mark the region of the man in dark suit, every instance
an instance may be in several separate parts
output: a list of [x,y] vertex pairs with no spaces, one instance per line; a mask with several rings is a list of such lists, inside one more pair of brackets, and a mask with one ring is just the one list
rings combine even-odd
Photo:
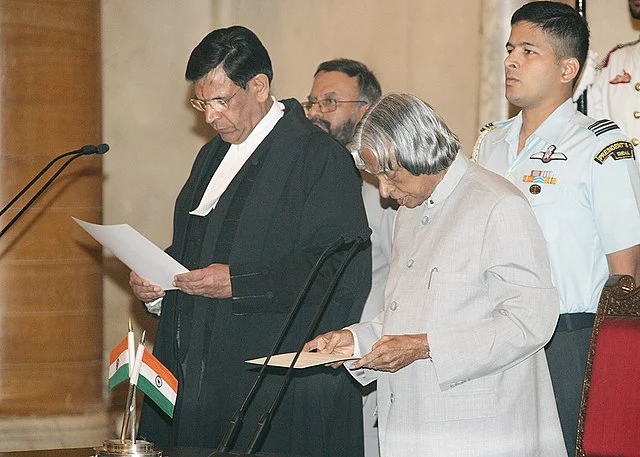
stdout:
[[[275,101],[270,92],[272,69],[268,52],[252,31],[236,26],[213,31],[192,51],[185,77],[193,83],[194,95],[190,102],[219,134],[199,152],[190,175],[175,203],[173,243],[167,251],[191,271],[175,277],[176,290],[164,292],[132,272],[131,281],[134,293],[152,309],[161,310],[155,354],[178,377],[180,387],[173,421],[147,403],[143,409],[139,435],[158,444],[213,448],[219,445],[233,411],[238,409],[255,378],[256,370],[243,361],[268,354],[284,319],[311,268],[322,250],[343,235],[354,237],[368,228],[360,193],[361,183],[351,159],[338,143],[307,120],[300,104],[294,100]],[[318,367],[296,372],[276,413],[262,447],[263,451],[311,456],[362,455],[361,406],[359,392],[347,375]],[[370,286],[371,262],[369,246],[355,255],[342,276],[315,333],[358,321]],[[313,284],[279,351],[296,351],[335,270],[346,254],[345,248],[330,258]],[[271,368],[248,410],[235,447],[244,449],[262,412],[267,410],[282,381],[284,370]]]

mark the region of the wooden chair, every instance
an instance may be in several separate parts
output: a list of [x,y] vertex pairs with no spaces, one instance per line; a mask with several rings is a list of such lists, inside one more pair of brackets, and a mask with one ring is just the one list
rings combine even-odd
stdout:
[[633,278],[629,276],[612,276],[606,283],[601,296],[595,320],[587,362],[578,427],[577,444],[577,457],[640,457],[640,288],[636,289]]

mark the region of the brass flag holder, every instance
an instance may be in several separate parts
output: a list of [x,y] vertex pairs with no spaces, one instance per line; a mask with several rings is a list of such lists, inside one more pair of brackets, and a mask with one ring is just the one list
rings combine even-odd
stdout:
[[[96,454],[92,457],[162,457],[162,451],[155,449],[154,444],[143,440],[136,440],[136,398],[135,400],[137,377],[137,372],[130,380],[120,439],[112,439],[104,441],[102,447],[98,447],[94,448]],[[131,321],[129,321],[129,346],[133,347],[133,335]],[[142,356],[143,350],[139,350],[135,362],[139,367]],[[144,331],[141,338],[140,346],[143,347],[145,335]],[[130,365],[133,365],[133,361],[129,360]],[[126,438],[128,431],[130,439]]]
[[146,441],[140,440],[133,441],[131,440],[122,440],[113,439],[104,441],[102,448],[95,448],[96,453],[94,457],[121,457],[125,456],[148,457],[157,457],[162,456],[162,451],[155,449],[153,444]]

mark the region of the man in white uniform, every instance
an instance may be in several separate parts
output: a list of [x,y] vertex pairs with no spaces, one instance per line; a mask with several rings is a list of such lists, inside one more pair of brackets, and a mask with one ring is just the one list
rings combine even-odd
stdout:
[[[302,103],[310,120],[331,135],[339,142],[345,146],[350,142],[356,126],[368,106],[381,96],[380,84],[374,74],[363,63],[348,59],[341,58],[321,63],[314,74],[314,80],[307,102]],[[384,289],[387,279],[391,258],[391,241],[393,221],[396,212],[388,199],[381,199],[377,189],[377,179],[363,172],[362,196],[371,232],[372,258],[372,286],[362,313],[362,321],[369,321],[382,311],[384,302]],[[365,457],[375,457],[379,455],[377,423],[377,409],[375,385],[370,385],[363,388],[363,422]]]
[[[639,147],[640,143],[640,39],[632,42],[618,45],[611,50],[600,65],[595,69],[598,71],[595,81],[588,92],[588,115],[594,118],[607,118],[613,120],[631,140],[637,155],[640,151]],[[635,19],[640,19],[640,0],[629,0],[629,8],[631,16]]]
[[375,103],[365,115],[354,136],[355,161],[361,169],[378,176],[380,195],[395,199],[400,206],[395,220],[392,262],[385,293],[384,311],[371,321],[326,333],[306,344],[305,349],[361,359],[347,363],[356,379],[364,384],[377,378],[381,456],[386,457],[402,456],[473,457],[566,457],[543,346],[551,336],[558,317],[558,296],[551,282],[549,264],[543,237],[525,197],[507,181],[470,162],[462,151],[459,141],[430,106],[411,94],[388,94]]
[[587,56],[589,33],[586,23],[574,9],[567,5],[554,2],[531,2],[516,11],[511,20],[512,30],[506,46],[508,55],[505,60],[506,98],[522,111],[511,120],[486,125],[476,147],[479,164],[505,177],[517,186],[530,202],[545,237],[551,263],[552,278],[560,296],[560,316],[557,328],[546,351],[567,451],[574,456],[583,379],[594,316],[603,285],[610,274],[628,274],[637,278],[640,255],[640,213],[639,206],[640,180],[632,146],[616,125],[608,120],[596,121],[577,112],[570,99],[574,84]]

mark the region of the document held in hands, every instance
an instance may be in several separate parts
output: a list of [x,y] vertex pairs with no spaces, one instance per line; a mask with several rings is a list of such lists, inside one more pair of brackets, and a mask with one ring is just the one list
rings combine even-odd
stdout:
[[153,284],[159,285],[164,290],[177,289],[173,285],[173,277],[178,274],[190,271],[127,224],[109,225],[102,225],[90,223],[71,217],[77,223],[102,245],[110,251],[121,261],[140,276],[146,279]]
[[[347,357],[334,354],[330,354],[315,352],[302,352],[296,362],[294,368],[301,369],[320,365],[324,365],[339,361],[356,360],[356,357]],[[272,356],[268,364],[269,366],[288,367],[290,366],[296,353],[292,352],[293,353],[285,353]],[[244,361],[247,363],[262,365],[266,359],[265,357]]]

